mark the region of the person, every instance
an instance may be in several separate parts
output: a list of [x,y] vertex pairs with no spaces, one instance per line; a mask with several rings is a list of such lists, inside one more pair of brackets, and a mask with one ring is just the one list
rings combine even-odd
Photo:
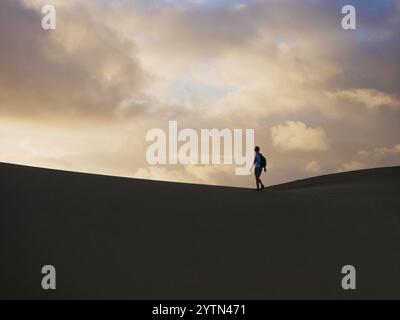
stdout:
[[255,157],[254,162],[250,170],[251,172],[254,166],[255,168],[255,177],[256,181],[257,191],[264,189],[264,186],[260,178],[263,168],[266,173],[266,161],[264,157],[260,152],[260,147],[256,146],[255,149]]

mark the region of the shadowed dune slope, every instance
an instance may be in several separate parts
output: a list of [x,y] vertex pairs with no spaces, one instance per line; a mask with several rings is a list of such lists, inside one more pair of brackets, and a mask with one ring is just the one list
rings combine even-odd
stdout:
[[[381,168],[316,177],[271,187],[259,193],[246,189],[160,182],[77,173],[5,164],[0,164],[0,298],[62,299],[66,298],[183,299],[258,299],[291,298],[353,299],[362,298],[400,298],[400,167]],[[47,291],[41,289],[41,268],[45,265],[55,265],[57,272],[57,290]],[[341,288],[341,267],[351,264],[355,266],[357,273],[357,290],[346,291]]]

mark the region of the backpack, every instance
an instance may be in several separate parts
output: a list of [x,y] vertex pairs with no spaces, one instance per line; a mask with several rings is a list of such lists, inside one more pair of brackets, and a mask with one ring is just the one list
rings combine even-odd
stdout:
[[266,168],[267,164],[267,160],[260,152],[261,160],[261,166],[262,168]]

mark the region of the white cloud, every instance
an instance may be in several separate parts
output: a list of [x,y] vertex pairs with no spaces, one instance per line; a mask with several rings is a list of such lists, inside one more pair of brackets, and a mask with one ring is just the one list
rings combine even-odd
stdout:
[[148,167],[146,168],[139,168],[135,174],[133,175],[135,178],[142,179],[157,180],[168,181],[172,181],[183,182],[187,181],[187,177],[185,175],[183,171],[175,170],[169,170],[165,167]]
[[343,99],[352,102],[359,103],[365,106],[369,109],[375,109],[383,107],[388,107],[396,109],[400,108],[400,100],[395,97],[379,91],[372,89],[353,89],[349,90],[345,90],[334,92],[335,93],[329,92],[327,93],[328,97],[335,98]]
[[400,154],[400,144],[397,144],[396,146],[390,147],[375,148],[375,149],[367,151],[366,150],[362,150],[357,153],[358,157],[364,161],[367,161],[373,163],[381,163],[390,164],[390,159],[392,163],[396,163],[396,160],[399,160]]
[[139,168],[133,176],[134,178],[156,180],[180,182],[205,184],[216,185],[221,184],[221,179],[225,180],[229,177],[233,177],[234,168],[233,166],[221,165],[203,166],[199,165],[173,166],[160,166],[159,167],[153,166]]
[[387,156],[396,155],[400,154],[400,144],[398,144],[391,148],[386,147],[374,149],[372,153],[373,156],[378,158],[382,158]]
[[351,171],[360,170],[365,168],[364,164],[360,163],[362,162],[354,161],[350,161],[352,162],[345,163],[340,166],[337,171],[338,172],[342,172]]
[[369,168],[390,166],[399,165],[400,157],[400,143],[392,147],[385,147],[377,148],[370,150],[361,150],[357,152],[357,160],[351,161],[343,164],[338,168],[338,172],[350,171]]
[[275,126],[271,128],[271,132],[273,143],[273,145],[279,148],[284,151],[290,151],[294,150],[305,151],[324,151],[329,149],[329,146],[327,136],[323,128],[311,128],[306,126],[303,122],[287,121],[285,125],[281,125]]
[[306,165],[305,170],[310,172],[313,173],[319,173],[321,172],[321,168],[320,164],[316,161],[315,162],[314,160],[310,162]]

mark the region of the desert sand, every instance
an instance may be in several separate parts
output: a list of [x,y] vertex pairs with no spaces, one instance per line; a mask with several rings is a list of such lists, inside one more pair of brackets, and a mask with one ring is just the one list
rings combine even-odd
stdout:
[[[322,176],[271,187],[259,192],[246,189],[149,181],[60,171],[5,164],[0,164],[0,298],[49,299],[278,299],[345,299],[400,298],[400,167],[382,168]],[[355,266],[357,273],[357,290],[346,291],[341,288],[341,267],[349,264]],[[57,274],[57,289],[46,291],[41,288],[41,267],[48,264],[55,266]]]

